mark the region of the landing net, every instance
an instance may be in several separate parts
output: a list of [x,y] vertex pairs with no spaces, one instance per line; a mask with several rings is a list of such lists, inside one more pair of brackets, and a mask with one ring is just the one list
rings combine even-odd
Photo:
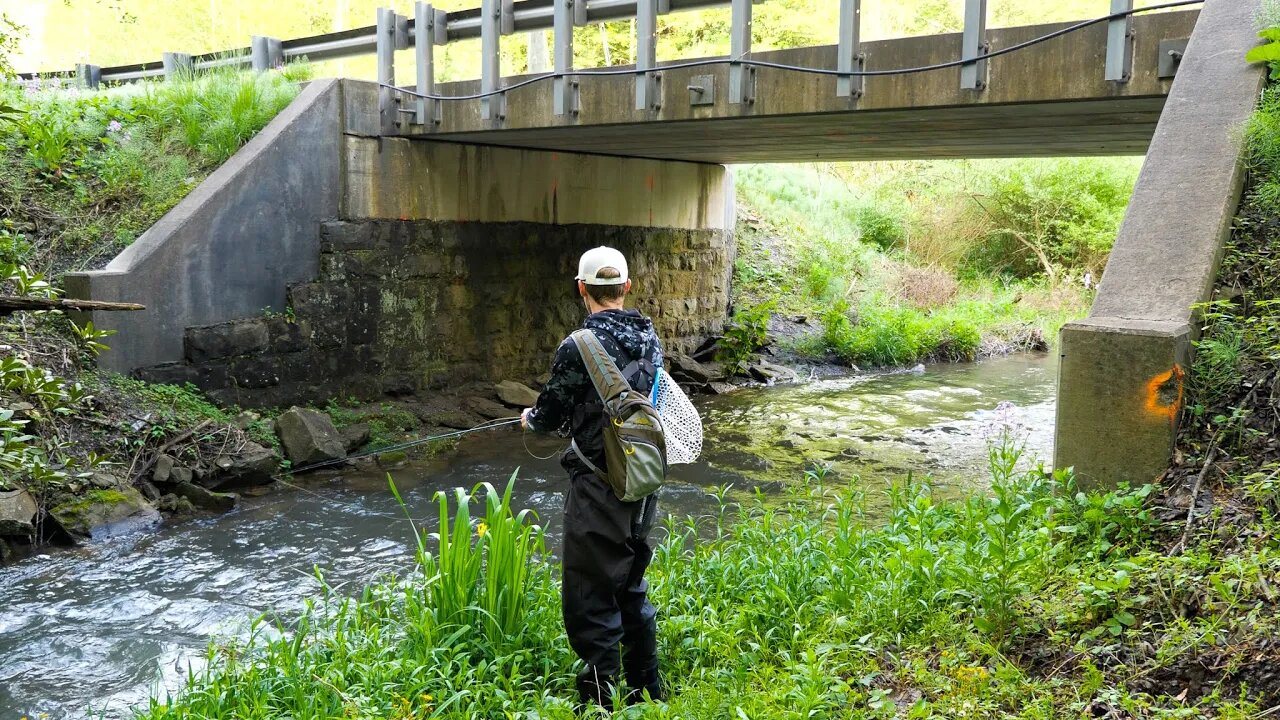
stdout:
[[700,455],[703,439],[703,429],[701,419],[696,409],[677,383],[663,370],[659,370],[651,396],[651,401],[662,420],[667,448],[668,464],[686,464],[694,462]]

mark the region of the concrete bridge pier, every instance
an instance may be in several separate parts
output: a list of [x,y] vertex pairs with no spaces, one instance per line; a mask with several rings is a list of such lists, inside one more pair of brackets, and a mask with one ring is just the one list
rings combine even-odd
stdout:
[[1185,395],[1185,383],[1199,329],[1197,305],[1209,300],[1244,182],[1240,145],[1242,126],[1254,108],[1265,77],[1263,67],[1244,63],[1244,55],[1257,41],[1253,27],[1260,0],[1208,0],[1201,12],[1164,109],[1090,315],[1085,320],[1067,325],[1062,332],[1055,454],[1056,467],[1073,466],[1082,486],[1151,483],[1168,468]]

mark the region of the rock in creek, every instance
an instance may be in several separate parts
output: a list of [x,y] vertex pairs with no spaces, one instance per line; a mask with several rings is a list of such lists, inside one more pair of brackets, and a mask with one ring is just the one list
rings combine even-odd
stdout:
[[670,375],[678,382],[703,385],[717,379],[710,370],[697,361],[685,355],[676,353],[666,357],[666,368]]
[[287,458],[297,467],[319,462],[342,459],[347,457],[342,437],[328,416],[320,412],[295,406],[278,417],[275,422],[275,431],[280,440]]
[[268,484],[274,481],[274,475],[279,469],[279,459],[275,452],[256,443],[248,442],[234,454],[220,456],[214,460],[216,472],[206,473],[200,484],[209,489],[217,491],[250,487]]
[[131,487],[95,490],[82,497],[62,503],[50,509],[49,513],[61,527],[74,537],[97,539],[134,530],[149,528],[159,523],[160,517],[158,513],[137,490]]
[[412,412],[422,421],[424,425],[459,430],[465,430],[475,427],[484,421],[481,417],[464,410],[454,409],[442,409],[423,407],[415,407]]
[[152,481],[161,483],[169,481],[171,474],[176,462],[174,458],[166,454],[162,454],[156,460],[152,476]]
[[495,390],[500,400],[509,406],[526,408],[534,406],[539,393],[523,384],[508,380],[495,385]]
[[766,383],[771,381],[782,382],[795,382],[798,378],[797,374],[789,368],[763,360],[759,360],[748,366],[747,371],[750,376],[757,381]]
[[505,406],[499,403],[489,399],[480,397],[472,397],[465,400],[463,404],[464,408],[486,420],[494,420],[511,417],[513,413]]
[[369,443],[371,438],[371,426],[367,423],[356,423],[342,428],[340,432],[347,454],[354,453]]
[[238,504],[239,496],[233,493],[224,493],[214,492],[195,484],[189,483],[175,483],[168,489],[172,494],[189,501],[194,507],[214,512],[228,512]]
[[706,386],[709,393],[715,395],[723,395],[733,392],[739,388],[731,383],[721,382],[711,382]]
[[35,531],[33,522],[38,508],[37,504],[32,496],[24,490],[17,489],[9,491],[0,491],[0,536],[21,537],[31,537]]

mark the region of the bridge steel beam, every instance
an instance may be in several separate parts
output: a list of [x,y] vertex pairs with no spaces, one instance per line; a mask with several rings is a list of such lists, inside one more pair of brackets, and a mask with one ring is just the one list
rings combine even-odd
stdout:
[[[481,119],[476,100],[442,102],[442,121],[432,137],[444,140],[561,151],[719,163],[735,163],[1140,154],[1148,148],[1172,81],[1159,76],[1160,42],[1190,37],[1198,11],[1150,14],[1137,17],[1133,77],[1125,84],[1104,80],[1108,28],[1102,24],[1007,55],[986,59],[991,83],[981,94],[960,88],[955,69],[915,74],[866,77],[863,95],[854,103],[838,94],[838,78],[763,68],[756,70],[754,103],[730,103],[729,63],[709,67],[675,68],[659,63],[661,108],[637,111],[635,75],[579,76],[578,114],[556,115],[553,82],[545,81],[507,91],[507,114],[500,128]],[[953,61],[961,57],[963,35],[957,34],[861,42],[858,51],[867,55],[866,70],[908,67]],[[753,52],[752,59],[811,67],[839,68],[840,46]],[[990,29],[987,34],[994,47],[1010,47],[1067,26],[1066,24]],[[466,95],[482,89],[476,80],[439,85],[441,95]],[[689,91],[690,85],[721,90],[709,98]]]
[[[1088,318],[1065,326],[1061,335],[1055,455],[1056,467],[1073,467],[1082,486],[1151,483],[1168,468],[1177,432],[1185,379],[1199,325],[1194,308],[1211,297],[1224,244],[1228,238],[1244,183],[1239,129],[1253,110],[1265,80],[1265,69],[1239,61],[1256,40],[1252,22],[1261,0],[1208,0],[1192,35]],[[1143,52],[1139,28],[1139,59]]]

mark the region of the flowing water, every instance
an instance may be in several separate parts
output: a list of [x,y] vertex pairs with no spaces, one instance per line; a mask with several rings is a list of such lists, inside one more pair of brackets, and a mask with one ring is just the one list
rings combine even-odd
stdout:
[[[351,592],[378,574],[405,572],[412,564],[413,530],[387,488],[384,472],[361,471],[306,482],[302,489],[248,499],[227,515],[174,524],[153,533],[115,538],[79,549],[51,551],[0,569],[0,718],[129,717],[128,708],[179,686],[189,667],[199,668],[210,640],[242,634],[248,619],[271,608],[287,617],[319,590],[313,569],[321,567],[327,582]],[[798,481],[806,463],[828,463],[838,478],[859,480],[873,499],[877,488],[909,471],[935,477],[935,485],[955,494],[976,488],[986,461],[986,437],[1000,401],[1014,404],[999,417],[1026,428],[1028,454],[1048,459],[1052,440],[1054,371],[1050,357],[1016,356],[976,364],[932,366],[921,372],[820,379],[796,386],[750,389],[698,402],[708,432],[701,462],[673,469],[673,483],[662,492],[661,507],[671,514],[703,516],[715,506],[707,491],[730,483],[738,490],[775,491],[783,481]],[[549,543],[554,550],[567,482],[556,461],[532,459],[517,431],[497,431],[464,438],[455,453],[392,471],[412,516],[428,527],[434,491],[487,480],[499,485],[519,468],[516,505],[535,509],[548,529]],[[528,449],[544,457],[558,448],[550,438],[531,438]]]

